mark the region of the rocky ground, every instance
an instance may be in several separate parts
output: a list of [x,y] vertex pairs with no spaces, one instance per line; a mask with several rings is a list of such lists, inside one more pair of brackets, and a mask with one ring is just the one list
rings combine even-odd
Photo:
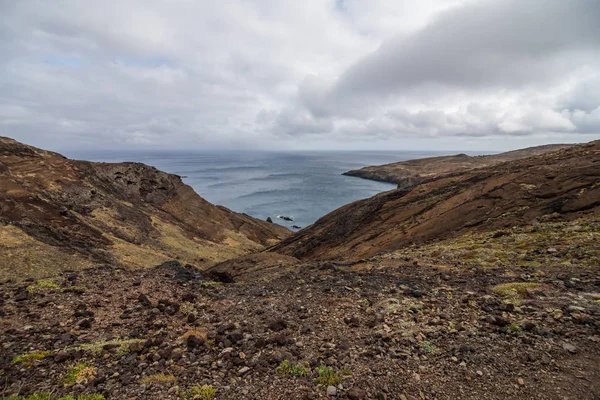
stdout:
[[66,274],[48,280],[24,282],[8,281],[0,284],[0,386],[4,397],[39,395],[30,399],[56,398],[67,395],[101,395],[108,399],[377,399],[600,399],[600,270],[598,266],[598,221],[563,223],[543,222],[534,226],[498,231],[404,250],[352,262],[287,262],[282,269],[269,265],[261,272],[254,262],[251,275],[236,274],[235,282],[221,283],[214,277],[174,262],[144,271],[127,271],[107,266]]

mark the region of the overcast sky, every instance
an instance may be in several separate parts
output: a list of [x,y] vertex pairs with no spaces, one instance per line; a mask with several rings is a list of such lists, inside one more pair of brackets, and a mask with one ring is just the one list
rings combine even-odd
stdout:
[[50,149],[96,148],[170,148],[201,149],[227,147],[306,149],[387,149],[502,150],[553,142],[585,142],[600,138],[600,0],[101,0],[0,0],[0,135]]

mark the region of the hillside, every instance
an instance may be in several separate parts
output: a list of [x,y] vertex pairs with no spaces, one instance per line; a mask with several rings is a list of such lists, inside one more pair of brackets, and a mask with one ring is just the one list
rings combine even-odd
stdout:
[[597,217],[565,222],[542,222],[534,226],[466,235],[424,246],[417,246],[355,262],[294,262],[291,258],[259,256],[239,263],[230,263],[237,281],[225,283],[210,280],[201,272],[174,262],[143,270],[122,270],[109,266],[60,275],[44,281],[0,284],[0,371],[3,394],[10,400],[54,400],[67,395],[91,395],[83,400],[141,399],[274,400],[336,399],[362,400],[381,399],[482,399],[595,400],[600,394],[600,277],[598,266],[600,223]]
[[397,184],[399,189],[408,189],[430,179],[442,176],[449,173],[459,172],[477,168],[489,167],[503,162],[512,161],[571,147],[569,144],[550,144],[491,155],[477,156],[471,156],[464,154],[416,159],[376,166],[369,166],[356,170],[352,170],[342,174],[345,175]]
[[380,252],[393,251],[412,244],[418,244],[475,231],[486,231],[530,224],[539,219],[571,220],[586,215],[597,215],[600,211],[600,141],[488,167],[446,174],[432,178],[410,190],[396,190],[383,193],[368,199],[351,203],[319,219],[316,223],[273,247],[272,251],[304,259],[353,259],[372,256]]
[[139,163],[99,163],[71,160],[57,154],[25,145],[8,138],[0,138],[0,260],[0,279],[11,277],[45,277],[64,271],[105,264],[130,268],[143,268],[174,259],[202,267],[262,249],[277,242],[291,233],[287,229],[211,204],[200,197],[178,177]]
[[[287,230],[207,203],[176,177],[140,164],[105,164],[74,161],[4,139],[0,148],[2,262],[21,267],[19,279],[0,279],[0,390],[2,400],[251,400],[360,400],[479,399],[596,400],[600,391],[600,141],[480,169],[458,172],[433,178],[411,190],[396,190],[344,206],[266,251],[259,251]],[[195,259],[202,269],[184,263],[208,253],[213,258]],[[181,261],[161,261],[179,253]]]

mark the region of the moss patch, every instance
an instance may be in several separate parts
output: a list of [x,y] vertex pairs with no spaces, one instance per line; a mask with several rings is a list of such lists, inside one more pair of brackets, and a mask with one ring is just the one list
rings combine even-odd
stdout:
[[63,382],[65,386],[69,386],[80,383],[86,383],[90,381],[96,377],[97,373],[97,368],[90,365],[84,364],[77,364],[67,369],[63,377]]
[[99,354],[103,350],[105,346],[116,346],[117,350],[117,354],[121,355],[127,353],[130,345],[134,343],[138,343],[146,341],[143,339],[113,339],[115,340],[104,341],[86,344],[81,344],[78,348],[79,350],[88,351],[94,354]]
[[525,297],[529,294],[531,289],[540,288],[542,285],[538,283],[528,282],[510,282],[492,287],[492,291],[497,294],[504,297],[517,298],[521,298]]
[[22,364],[25,366],[30,366],[36,361],[42,360],[52,353],[52,351],[37,351],[29,353],[20,355],[13,358],[12,363],[15,364]]

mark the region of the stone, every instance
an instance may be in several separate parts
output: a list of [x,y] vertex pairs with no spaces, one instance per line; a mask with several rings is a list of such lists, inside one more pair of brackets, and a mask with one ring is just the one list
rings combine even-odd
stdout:
[[29,299],[30,295],[30,293],[26,290],[25,290],[18,292],[14,299],[17,302],[25,301],[25,300]]
[[577,348],[573,345],[569,343],[565,342],[563,342],[562,346],[564,350],[568,351],[569,353],[574,354],[577,352]]
[[355,388],[353,388],[348,391],[347,395],[350,400],[364,400],[366,397],[366,391],[361,389]]
[[71,358],[71,354],[69,352],[65,351],[60,351],[58,352],[57,352],[54,358],[54,361],[57,363],[62,363],[70,359]]
[[180,350],[174,350],[171,354],[171,358],[173,361],[177,361],[182,358],[183,352]]
[[84,329],[90,329],[92,325],[92,320],[90,319],[84,319],[78,323],[79,328]]
[[284,320],[280,318],[274,320],[269,323],[268,328],[269,329],[273,331],[279,331],[283,330],[287,328],[287,324],[285,320]]
[[336,397],[337,395],[337,388],[334,386],[331,385],[327,387],[327,392],[326,390],[327,396],[333,397]]
[[144,347],[144,343],[142,342],[133,342],[135,343],[131,343],[129,347],[129,351],[133,353],[139,353],[143,351]]
[[143,306],[147,307],[149,307],[153,304],[151,302],[145,294],[141,294],[138,296],[138,300]]
[[523,386],[525,385],[525,383],[524,379],[519,377],[517,380],[518,385]]
[[204,345],[204,340],[193,335],[191,335],[186,339],[186,343],[188,347],[188,348],[192,349],[200,347],[203,345]]
[[238,375],[241,376],[245,375],[250,372],[251,368],[244,366],[238,371]]
[[507,319],[503,317],[497,316],[499,317],[495,317],[495,319],[494,324],[500,327],[502,327],[506,326],[510,324],[510,321]]

